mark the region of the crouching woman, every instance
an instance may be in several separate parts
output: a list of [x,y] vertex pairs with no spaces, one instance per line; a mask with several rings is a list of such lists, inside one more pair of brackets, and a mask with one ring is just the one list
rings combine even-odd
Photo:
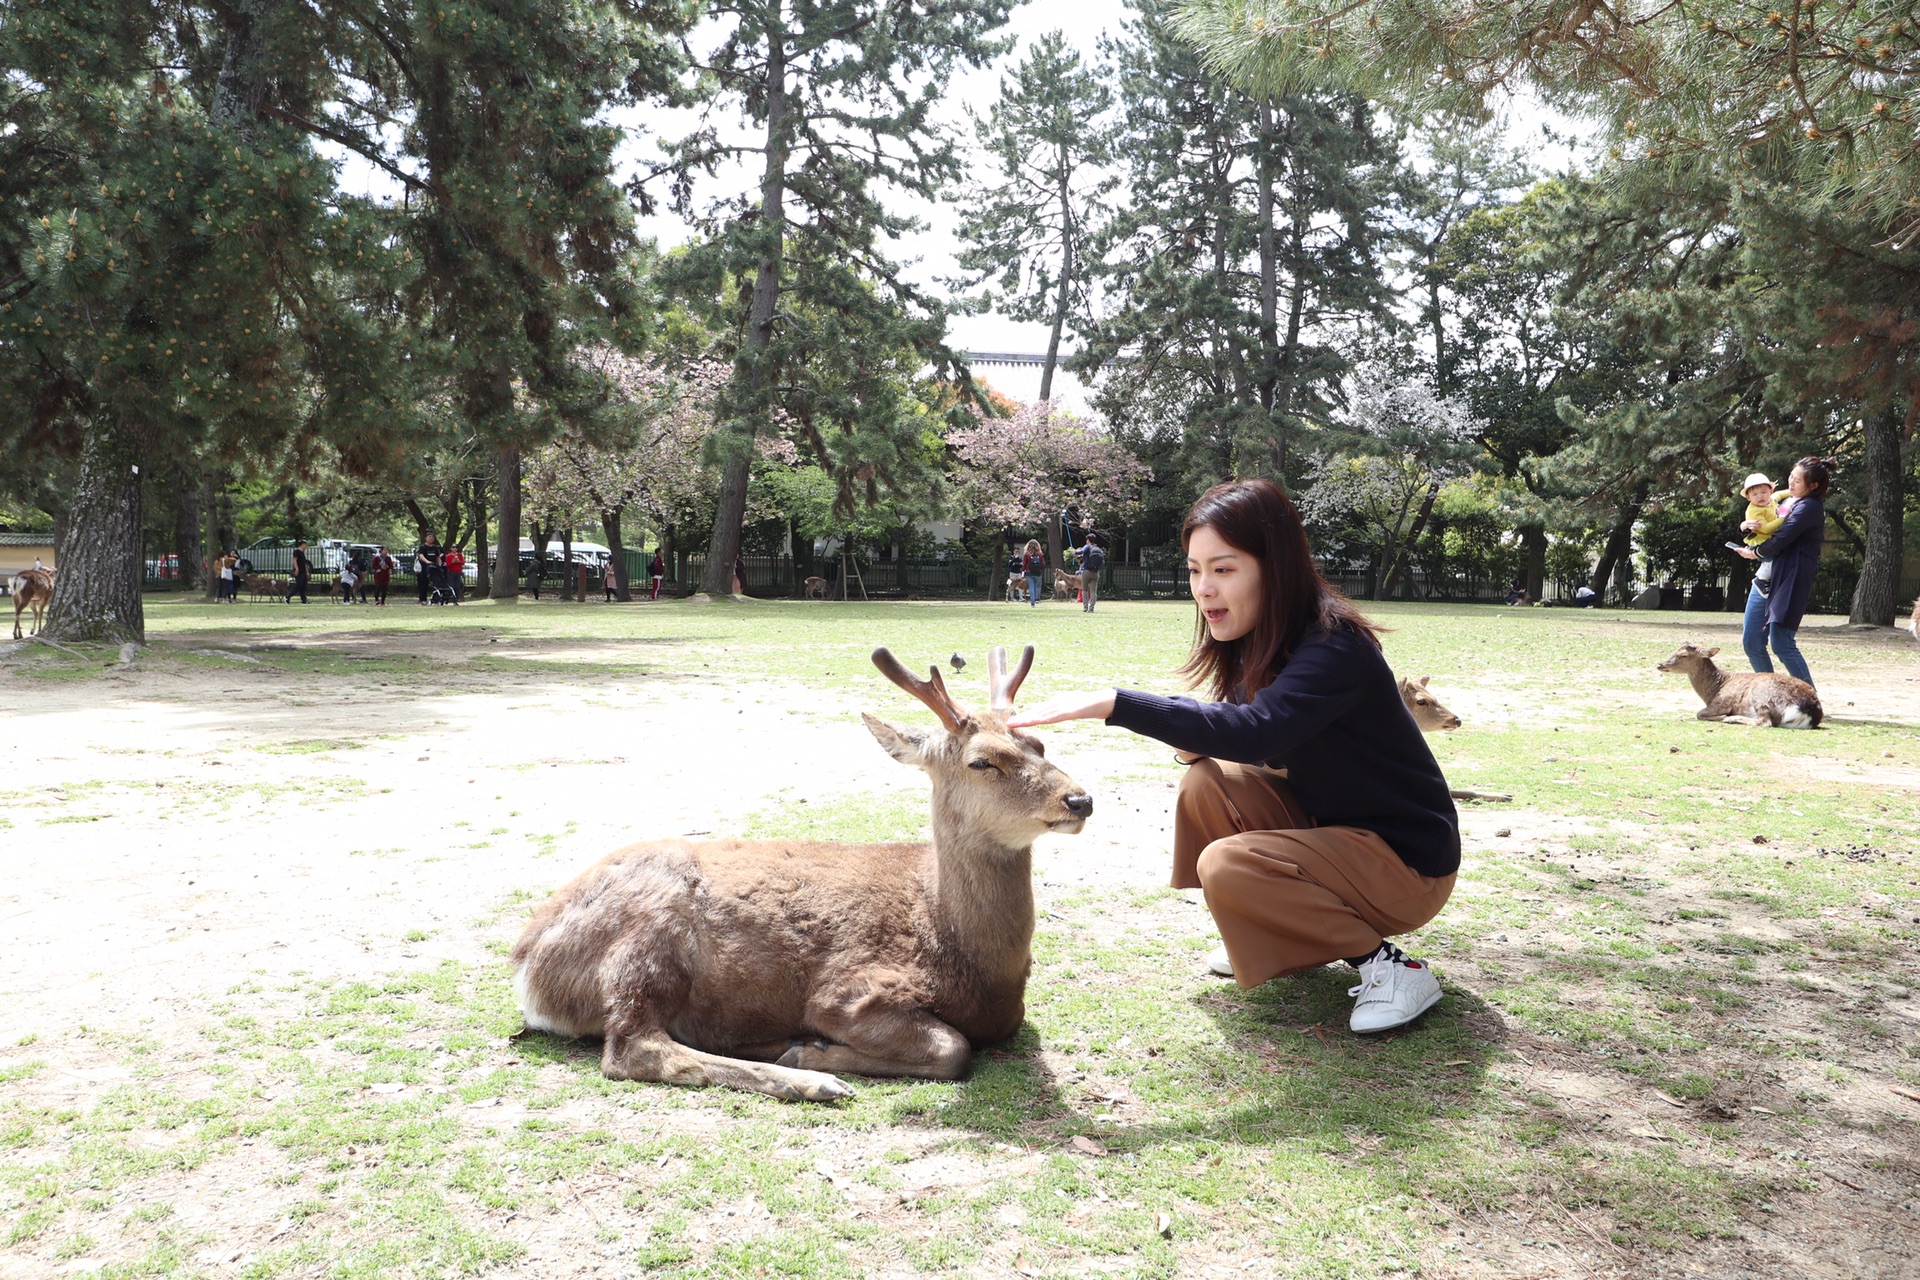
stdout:
[[1390,941],[1433,920],[1450,896],[1460,860],[1457,814],[1437,763],[1402,702],[1373,625],[1316,571],[1296,509],[1271,481],[1220,484],[1202,496],[1183,523],[1182,536],[1197,616],[1195,644],[1182,674],[1213,693],[1211,702],[1118,689],[1056,699],[1012,719],[1015,727],[1093,718],[1163,741],[1187,766],[1175,812],[1172,884],[1202,890],[1225,945],[1209,962],[1244,987],[1341,959],[1360,973],[1350,1025],[1355,1032],[1382,1032],[1408,1023],[1440,1001],[1442,989],[1432,971]]

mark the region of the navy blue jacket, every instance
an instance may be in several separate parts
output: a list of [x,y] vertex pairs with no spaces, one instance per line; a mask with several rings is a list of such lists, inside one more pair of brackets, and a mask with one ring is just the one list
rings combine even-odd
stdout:
[[1808,607],[1824,541],[1826,519],[1823,501],[1812,498],[1799,499],[1791,506],[1783,524],[1772,536],[1755,548],[1758,555],[1774,563],[1771,593],[1768,598],[1767,622],[1789,629],[1798,628]]
[[1461,860],[1457,812],[1437,763],[1399,695],[1398,684],[1378,646],[1343,625],[1305,639],[1272,682],[1246,703],[1209,703],[1119,689],[1110,723],[1152,737],[1183,751],[1230,761],[1287,768],[1289,783],[1302,808],[1320,825],[1363,828],[1381,836],[1410,868],[1430,877],[1455,873]]

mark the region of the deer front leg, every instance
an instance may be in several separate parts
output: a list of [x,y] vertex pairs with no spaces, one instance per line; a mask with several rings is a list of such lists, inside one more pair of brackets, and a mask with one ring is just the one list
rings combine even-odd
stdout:
[[816,1026],[831,1042],[807,1042],[794,1045],[778,1060],[780,1066],[871,1076],[951,1080],[961,1078],[971,1062],[972,1050],[964,1035],[919,1008],[878,1009],[865,1002],[845,1018],[816,1019]]
[[830,1074],[770,1063],[745,1061],[697,1050],[674,1041],[663,1028],[651,1028],[633,1035],[609,1024],[603,1052],[602,1071],[610,1079],[642,1080],[693,1086],[723,1086],[766,1094],[783,1100],[827,1102],[851,1096],[855,1090]]

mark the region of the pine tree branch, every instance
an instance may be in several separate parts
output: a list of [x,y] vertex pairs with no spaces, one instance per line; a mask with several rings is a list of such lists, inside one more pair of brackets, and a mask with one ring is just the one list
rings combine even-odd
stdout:
[[410,188],[424,193],[439,194],[432,185],[400,169],[363,141],[271,103],[264,103],[260,109],[263,114],[282,120],[315,135],[328,139],[360,155]]

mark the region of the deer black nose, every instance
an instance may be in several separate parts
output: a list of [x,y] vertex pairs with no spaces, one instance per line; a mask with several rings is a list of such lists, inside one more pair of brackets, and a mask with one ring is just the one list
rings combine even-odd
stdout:
[[1086,817],[1090,815],[1093,809],[1093,801],[1089,794],[1073,794],[1066,797],[1065,804],[1070,813],[1078,817]]

